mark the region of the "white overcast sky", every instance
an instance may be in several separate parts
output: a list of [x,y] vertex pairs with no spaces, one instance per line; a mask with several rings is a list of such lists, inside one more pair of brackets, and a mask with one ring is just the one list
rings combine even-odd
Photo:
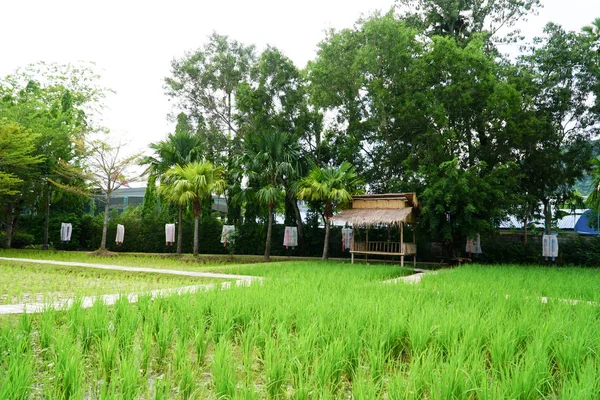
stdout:
[[[117,91],[107,99],[103,122],[112,132],[129,140],[133,150],[147,149],[148,143],[163,139],[174,127],[166,118],[171,109],[163,90],[163,79],[169,75],[171,60],[200,47],[213,30],[244,43],[256,45],[259,51],[269,44],[280,49],[301,68],[316,55],[316,44],[324,38],[324,29],[351,27],[360,16],[378,10],[388,11],[393,4],[393,0],[307,0],[303,1],[265,0],[196,1],[174,0],[167,1],[159,0],[1,0],[0,10],[3,39],[0,48],[0,76],[4,76],[27,64],[39,61],[66,63],[82,61],[94,61],[104,77],[103,84]],[[562,24],[568,30],[578,30],[600,15],[600,0],[541,0],[545,7],[519,27],[529,38],[541,34],[543,26],[550,21]]]

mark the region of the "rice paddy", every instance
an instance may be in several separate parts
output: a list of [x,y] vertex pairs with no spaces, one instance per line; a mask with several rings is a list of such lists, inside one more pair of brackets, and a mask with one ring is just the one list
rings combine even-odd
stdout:
[[[572,305],[556,299],[569,298],[597,301],[598,271],[569,268],[502,266],[468,266],[425,276],[419,285],[383,285],[382,281],[407,273],[397,267],[311,262],[285,262],[237,267],[237,272],[265,276],[262,284],[159,298],[142,297],[132,305],[124,297],[111,307],[98,302],[90,309],[75,306],[67,311],[47,311],[42,314],[0,317],[0,398],[183,399],[292,399],[507,399],[592,399],[600,396],[600,307],[584,303]],[[551,298],[545,303],[540,301],[540,296]]]
[[183,276],[103,270],[88,268],[50,265],[31,263],[22,263],[10,261],[0,261],[0,305],[27,302],[41,302],[64,299],[79,296],[95,296],[103,294],[126,294],[134,292],[144,292],[158,289],[171,288],[224,281],[217,279],[189,277]]

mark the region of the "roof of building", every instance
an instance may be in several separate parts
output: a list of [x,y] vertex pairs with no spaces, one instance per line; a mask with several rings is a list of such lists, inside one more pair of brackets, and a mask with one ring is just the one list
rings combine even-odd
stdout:
[[357,227],[360,226],[364,227],[368,226],[385,225],[398,225],[403,222],[407,222],[407,220],[413,211],[413,207],[405,207],[407,208],[395,209],[353,209],[343,210],[331,219],[335,222],[345,222]]

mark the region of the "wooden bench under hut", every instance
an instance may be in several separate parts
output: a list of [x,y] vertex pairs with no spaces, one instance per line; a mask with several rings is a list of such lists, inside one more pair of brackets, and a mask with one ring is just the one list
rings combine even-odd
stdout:
[[[416,264],[416,237],[415,232],[416,216],[419,209],[419,205],[415,193],[397,193],[395,194],[380,194],[353,196],[351,209],[344,210],[333,217],[333,221],[344,223],[352,225],[353,232],[350,251],[353,264],[355,254],[369,255],[400,256],[401,264],[404,267],[404,257],[413,255],[413,264]],[[387,226],[389,231],[392,227],[399,227],[399,241],[369,241],[369,228]],[[405,243],[404,228],[406,224],[412,225],[412,239]],[[357,238],[358,229],[366,229],[365,240]]]

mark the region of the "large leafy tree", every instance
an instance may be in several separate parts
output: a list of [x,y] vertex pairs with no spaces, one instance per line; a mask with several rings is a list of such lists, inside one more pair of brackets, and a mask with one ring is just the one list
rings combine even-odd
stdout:
[[417,39],[418,32],[397,19],[392,13],[381,16],[377,15],[360,22],[356,29],[333,32],[320,44],[317,59],[308,65],[308,76],[312,85],[312,102],[329,114],[335,115],[326,128],[324,140],[316,156],[323,166],[329,163],[339,164],[344,160],[352,163],[369,182],[372,190],[384,192],[398,189],[405,182],[406,162],[412,152],[411,142],[427,128],[427,111],[430,107],[429,92],[424,80],[423,46]]
[[310,201],[319,202],[323,204],[323,210],[322,210],[325,226],[325,235],[322,259],[327,261],[328,257],[330,230],[330,220],[335,210],[339,207],[349,204],[352,199],[352,195],[361,192],[363,182],[358,176],[353,166],[347,162],[343,162],[339,167],[329,166],[323,168],[315,166],[310,170],[307,176],[302,179],[299,183],[298,198]]
[[480,33],[484,32],[490,37],[500,34],[504,28],[506,35],[502,38],[507,39],[516,38],[519,30],[508,31],[509,28],[514,28],[515,24],[537,10],[542,4],[541,0],[498,0],[494,1],[484,0],[397,0],[400,10],[405,18],[432,36],[449,36],[459,41],[470,38],[474,33]]
[[526,100],[529,114],[536,128],[528,130],[528,135],[523,136],[520,148],[521,188],[536,200],[536,204],[542,204],[546,232],[550,232],[554,207],[571,196],[573,185],[590,168],[589,161],[592,157],[593,146],[590,139],[598,134],[599,113],[592,106],[595,100],[595,93],[600,77],[595,50],[585,34],[566,31],[556,24],[548,24],[544,30],[545,35],[535,40],[533,44],[519,60],[519,75],[514,80]]
[[212,163],[208,162],[194,162],[184,165],[176,165],[166,173],[163,181],[164,183],[160,189],[167,199],[181,205],[192,204],[194,215],[194,235],[193,252],[194,256],[198,256],[198,241],[199,219],[201,215],[201,205],[204,199],[210,198],[213,193],[221,194],[225,187],[225,182],[222,177],[224,172],[221,167],[214,167]]
[[84,139],[87,132],[93,128],[94,120],[102,108],[102,102],[108,90],[97,84],[99,78],[92,65],[63,65],[39,63],[20,70],[0,80],[0,117],[17,124],[37,135],[35,143],[37,152],[44,155],[44,161],[31,170],[27,178],[21,184],[16,194],[2,198],[6,220],[7,234],[9,238],[20,214],[26,209],[36,212],[45,209],[46,217],[45,242],[47,245],[47,232],[49,209],[51,199],[58,200],[64,192],[59,189],[60,185],[81,186],[85,184],[79,175],[67,178],[61,171],[61,163],[68,163],[71,167],[80,169],[83,154],[74,143]]
[[20,186],[23,182],[23,178],[27,176],[31,169],[43,161],[42,155],[35,155],[35,142],[38,136],[24,130],[20,125],[13,123],[9,123],[6,119],[0,121],[0,196],[13,195],[17,194]]

